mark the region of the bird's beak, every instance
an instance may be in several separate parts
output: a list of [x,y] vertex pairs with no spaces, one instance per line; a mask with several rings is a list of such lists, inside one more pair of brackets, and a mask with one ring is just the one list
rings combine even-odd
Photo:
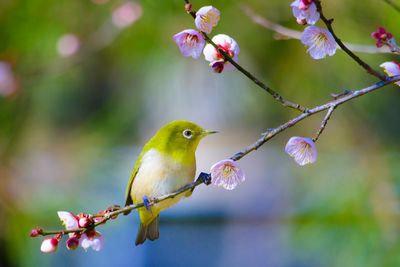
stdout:
[[206,136],[207,135],[218,133],[218,131],[208,130],[203,130],[202,133],[202,135]]

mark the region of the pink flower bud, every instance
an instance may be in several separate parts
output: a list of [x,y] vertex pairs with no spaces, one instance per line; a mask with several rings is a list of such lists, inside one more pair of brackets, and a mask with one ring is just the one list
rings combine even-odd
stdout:
[[307,23],[306,19],[302,18],[304,19],[298,18],[297,17],[296,22],[300,25],[306,25]]
[[222,60],[218,60],[220,61],[215,61],[211,63],[210,64],[215,73],[221,73],[223,71],[224,67],[224,61]]
[[295,0],[295,1],[291,3],[292,12],[298,23],[301,22],[305,21],[305,23],[312,25],[316,23],[319,19],[320,15],[315,4],[312,0]]
[[48,238],[44,240],[41,245],[41,251],[45,253],[51,253],[56,251],[59,241],[55,238]]
[[78,225],[79,223],[79,227],[83,228],[87,228],[93,221],[89,218],[85,217],[81,217],[79,220]]
[[80,242],[78,237],[77,236],[73,236],[69,238],[66,242],[66,246],[68,250],[74,250],[79,246],[79,242]]
[[379,27],[376,31],[371,34],[371,38],[372,36],[376,41],[376,45],[377,47],[381,47],[391,41],[393,37],[392,33],[386,31],[383,27]]
[[299,3],[299,9],[303,10],[307,10],[313,1],[314,0],[301,0]]
[[185,11],[189,13],[192,11],[192,5],[190,2],[189,4],[185,4]]
[[32,229],[30,235],[32,237],[36,237],[40,235],[42,235],[43,231],[41,228],[37,227],[37,228]]

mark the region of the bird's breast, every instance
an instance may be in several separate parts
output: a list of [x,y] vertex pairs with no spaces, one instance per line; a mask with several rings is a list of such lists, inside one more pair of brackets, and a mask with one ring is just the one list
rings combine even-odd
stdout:
[[161,153],[154,149],[152,149],[145,154],[141,160],[141,164],[132,185],[131,192],[132,199],[136,202],[141,202],[143,197],[143,196],[156,197],[164,195],[173,192],[187,184],[193,181],[195,173],[195,164],[187,165],[180,163],[170,157]]

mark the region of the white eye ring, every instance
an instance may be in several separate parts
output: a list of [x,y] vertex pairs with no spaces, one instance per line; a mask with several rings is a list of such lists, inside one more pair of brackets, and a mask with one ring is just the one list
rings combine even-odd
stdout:
[[189,129],[185,129],[182,133],[185,138],[190,139],[192,138],[193,134],[191,130]]

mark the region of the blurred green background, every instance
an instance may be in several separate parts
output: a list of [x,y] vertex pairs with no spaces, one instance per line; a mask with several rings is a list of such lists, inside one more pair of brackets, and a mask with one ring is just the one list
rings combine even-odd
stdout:
[[[39,226],[49,229],[61,229],[56,210],[95,213],[113,204],[123,204],[125,187],[135,160],[143,144],[162,125],[174,119],[190,119],[206,128],[219,130],[220,134],[204,139],[198,150],[198,171],[208,171],[211,164],[234,154],[259,138],[259,134],[296,116],[296,112],[283,107],[237,71],[214,74],[205,61],[182,57],[172,38],[175,33],[195,25],[183,9],[183,0],[126,2],[111,0],[28,1],[0,0],[0,76],[3,82],[0,101],[0,266],[192,266],[400,266],[399,197],[400,191],[399,88],[391,86],[342,106],[336,110],[318,144],[318,162],[310,166],[300,168],[284,152],[284,144],[292,135],[313,136],[324,114],[315,116],[278,136],[239,162],[247,174],[247,181],[233,191],[202,186],[188,199],[161,215],[161,238],[135,248],[134,239],[138,225],[137,214],[121,217],[99,229],[105,237],[105,247],[101,252],[67,251],[61,242],[58,253],[47,255],[40,252],[41,238],[29,238],[30,229]],[[273,33],[255,24],[242,12],[240,5],[245,4],[270,20],[300,31],[304,28],[296,24],[289,7],[291,1],[271,0],[193,1],[194,8],[212,4],[222,12],[221,19],[213,34],[226,33],[240,44],[239,60],[242,65],[285,97],[309,107],[328,101],[331,93],[366,87],[376,81],[341,51],[324,60],[314,61],[305,53],[306,49],[298,40],[275,40]],[[339,36],[347,42],[375,45],[369,34],[382,24],[397,37],[400,14],[380,0],[362,1],[323,1],[326,15],[335,18],[334,26]],[[391,54],[358,54],[376,69],[382,62],[396,59]]]

